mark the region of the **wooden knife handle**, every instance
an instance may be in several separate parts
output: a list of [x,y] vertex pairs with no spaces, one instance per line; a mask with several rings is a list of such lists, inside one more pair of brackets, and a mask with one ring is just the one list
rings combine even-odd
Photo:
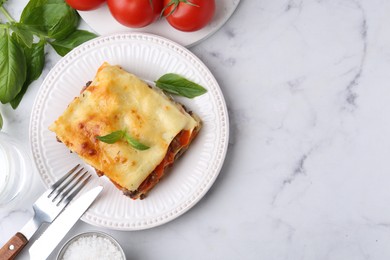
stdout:
[[14,259],[17,254],[23,249],[28,242],[28,241],[23,234],[18,232],[0,249],[0,260],[5,260]]

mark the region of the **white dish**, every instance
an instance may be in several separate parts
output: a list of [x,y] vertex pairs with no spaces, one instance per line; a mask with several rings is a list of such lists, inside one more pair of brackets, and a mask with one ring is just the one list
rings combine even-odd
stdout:
[[[151,191],[146,199],[134,201],[124,195],[105,177],[100,178],[93,174],[93,179],[89,182],[88,186],[104,185],[102,196],[88,210],[83,216],[81,220],[91,224],[108,228],[122,230],[136,230],[149,228],[160,225],[174,219],[188,210],[198,202],[213,184],[222,166],[227,149],[228,141],[228,116],[225,102],[219,86],[212,74],[200,60],[185,48],[171,41],[161,37],[147,34],[135,33],[126,33],[97,38],[82,45],[75,49],[58,62],[50,72],[44,81],[39,91],[33,107],[30,125],[30,138],[33,156],[42,180],[47,187],[74,165],[78,163],[84,164],[76,154],[71,154],[65,145],[57,142],[55,134],[49,131],[48,127],[65,109],[75,96],[78,96],[81,88],[85,83],[93,78],[99,66],[105,61],[116,64],[146,80],[152,81],[166,73],[172,72],[180,74],[204,86],[209,92],[194,99],[177,98],[177,99],[201,117],[204,125],[199,135],[186,153],[174,166],[168,175]],[[93,168],[86,165],[90,172],[94,172]]]
[[241,0],[216,0],[216,13],[211,23],[201,30],[194,32],[182,32],[175,29],[168,24],[164,18],[150,25],[143,28],[131,28],[123,26],[113,18],[106,4],[96,10],[90,11],[78,11],[83,20],[94,30],[101,35],[106,35],[115,33],[130,32],[143,32],[158,35],[172,40],[186,47],[190,47],[198,43],[202,40],[205,39],[214,33],[223,26],[233,13]]
[[[109,253],[112,259],[121,260],[125,260],[126,256],[120,244],[111,236],[105,233],[96,231],[92,231],[79,234],[75,236],[70,239],[63,245],[58,254],[56,260],[63,260],[65,255],[67,259],[85,259],[80,257],[80,255],[75,256],[75,251],[80,250],[80,247],[84,247],[84,252],[81,254],[88,254],[88,259],[91,259],[91,254],[99,260],[104,256],[98,257],[95,251],[101,252],[105,249],[104,254]],[[66,256],[66,251],[73,246],[72,251],[69,255]],[[85,252],[85,248],[91,249],[95,249],[94,252]],[[117,256],[114,259],[113,254]],[[72,257],[68,256],[72,254]],[[114,248],[111,247],[114,246]]]

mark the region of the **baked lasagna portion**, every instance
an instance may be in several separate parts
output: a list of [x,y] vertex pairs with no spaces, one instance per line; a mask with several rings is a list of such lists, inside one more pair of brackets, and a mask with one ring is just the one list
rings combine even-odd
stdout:
[[[195,114],[186,111],[184,107],[167,96],[160,90],[150,86],[136,76],[127,72],[118,66],[114,66],[104,63],[99,69],[93,81],[69,105],[64,112],[49,128],[57,135],[57,139],[68,147],[71,151],[76,153],[87,163],[94,167],[99,176],[105,175],[126,195],[134,199],[143,198],[155,186],[178,157],[186,150],[201,128],[201,122]],[[109,135],[116,131],[125,131],[133,138],[149,148],[145,150],[138,150],[128,143],[124,138],[110,144],[99,140],[98,137]]]

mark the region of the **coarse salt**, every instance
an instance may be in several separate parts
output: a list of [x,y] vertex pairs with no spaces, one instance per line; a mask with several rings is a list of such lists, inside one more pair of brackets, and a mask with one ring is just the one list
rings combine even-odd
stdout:
[[71,242],[67,248],[63,256],[62,260],[81,260],[79,259],[88,260],[116,260],[123,259],[120,249],[111,241],[107,238],[95,235],[81,237]]

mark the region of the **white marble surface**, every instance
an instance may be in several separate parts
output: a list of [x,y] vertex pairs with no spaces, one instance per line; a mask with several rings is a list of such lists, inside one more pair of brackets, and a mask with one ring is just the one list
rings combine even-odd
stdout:
[[[221,30],[206,41],[190,49],[211,69],[221,86],[230,112],[231,136],[226,162],[219,177],[210,191],[194,208],[174,221],[156,228],[134,232],[122,232],[102,229],[78,222],[67,237],[88,230],[102,230],[114,236],[123,246],[128,259],[355,259],[390,259],[390,187],[390,118],[387,114],[390,110],[390,0],[274,0],[242,0],[235,14]],[[5,131],[19,138],[28,146],[29,112],[43,76],[29,90],[20,107],[15,111],[6,106],[0,108],[5,120]],[[31,196],[17,209],[0,217],[0,245],[19,229],[31,215],[31,202],[44,189],[36,172]],[[60,58],[47,48],[47,63],[43,77]],[[21,9],[24,1],[10,0],[7,4],[14,13]],[[29,259],[25,252],[20,259]]]

